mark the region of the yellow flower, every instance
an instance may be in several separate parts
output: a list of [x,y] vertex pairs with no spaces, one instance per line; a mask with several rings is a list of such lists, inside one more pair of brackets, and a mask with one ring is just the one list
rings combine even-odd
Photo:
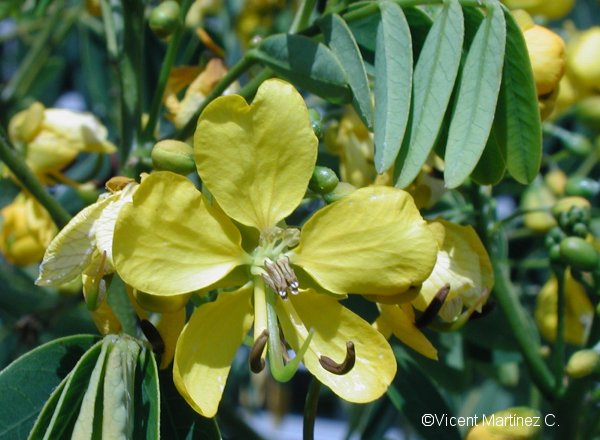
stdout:
[[576,36],[574,40],[569,44],[568,57],[568,65],[575,78],[576,82],[588,88],[597,90],[600,89],[600,26],[596,26],[587,30]]
[[524,9],[531,14],[538,15],[550,20],[555,20],[563,17],[568,14],[573,7],[575,0],[502,0],[510,9]]
[[23,151],[28,165],[43,181],[48,174],[56,174],[76,158],[79,153],[85,152],[110,154],[116,152],[116,147],[107,140],[107,130],[94,116],[88,113],[80,113],[62,109],[45,109],[41,103],[35,102],[27,109],[16,114],[9,122],[9,136],[12,142]]
[[39,262],[43,256],[47,247],[57,231],[56,227],[46,210],[31,196],[25,193],[20,193],[11,204],[4,207],[0,212],[3,219],[0,230],[0,252],[5,255],[6,260],[16,265],[23,266]]
[[347,293],[394,295],[420,283],[429,275],[434,263],[437,246],[408,193],[388,187],[362,188],[317,212],[304,225],[301,232],[285,225],[284,220],[302,201],[315,165],[318,141],[313,133],[304,100],[292,86],[276,79],[262,83],[251,106],[240,96],[221,97],[212,102],[201,115],[194,139],[197,171],[215,203],[210,203],[187,178],[168,172],[155,172],[142,182],[131,203],[123,208],[116,225],[114,244],[115,263],[120,276],[127,283],[151,295],[177,298],[201,289],[242,286],[220,292],[216,301],[197,307],[177,342],[174,365],[174,381],[179,391],[196,411],[210,418],[216,413],[234,354],[254,322],[254,344],[251,360],[253,372],[261,369],[266,344],[271,372],[279,380],[287,380],[295,364],[282,365],[279,323],[286,341],[309,371],[341,397],[352,402],[369,402],[383,395],[394,376],[397,366],[387,341],[366,322],[337,302]]
[[434,298],[439,290],[446,285],[450,286],[449,293],[440,311],[439,316],[446,321],[451,322],[458,318],[464,307],[480,311],[493,287],[494,281],[493,271],[489,257],[474,229],[469,226],[462,226],[440,219],[428,224],[437,242],[439,249],[435,266],[431,274],[423,284],[417,296],[412,302],[417,310],[424,311]]
[[[566,270],[565,275],[565,296],[566,304],[565,327],[565,341],[570,344],[575,345],[583,345],[587,339],[587,337],[593,317],[594,309],[587,295],[583,286],[572,277],[570,270]],[[548,341],[553,342],[556,336],[558,283],[555,277],[552,277],[542,288],[538,296],[534,316],[541,334]]]

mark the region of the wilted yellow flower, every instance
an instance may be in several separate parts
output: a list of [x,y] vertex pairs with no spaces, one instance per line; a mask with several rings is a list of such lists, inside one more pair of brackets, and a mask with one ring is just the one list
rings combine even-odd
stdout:
[[440,317],[448,322],[452,322],[463,312],[463,308],[470,308],[480,311],[493,287],[494,281],[493,271],[489,257],[475,230],[470,226],[462,226],[440,219],[427,224],[438,244],[438,252],[435,266],[431,274],[424,282],[420,289],[419,293],[412,302],[417,310],[424,311],[440,290],[447,284],[450,288],[449,293],[439,313]]
[[11,204],[7,205],[0,211],[3,221],[0,227],[0,250],[8,262],[18,265],[23,266],[39,262],[43,256],[47,247],[56,233],[57,229],[47,211],[31,196],[25,193],[20,193]]
[[78,154],[83,152],[112,154],[116,152],[116,147],[107,140],[108,133],[105,127],[92,114],[75,112],[64,109],[46,109],[41,103],[35,102],[27,109],[16,114],[9,122],[9,136],[11,140],[24,154],[26,162],[33,171],[44,181],[48,175],[56,174],[75,159]]
[[[172,69],[167,85],[165,96],[165,106],[168,111],[166,117],[172,121],[178,129],[185,125],[198,109],[205,99],[208,94],[227,72],[224,62],[217,58],[211,59],[203,70],[192,66],[185,66]],[[177,94],[188,85],[182,101],[177,96]],[[227,89],[225,94],[229,94],[238,87],[234,84]]]
[[[593,306],[588,297],[584,287],[573,278],[569,269],[565,273],[565,296],[566,304],[565,327],[565,342],[575,345],[581,345],[585,343],[593,317],[594,310]],[[535,312],[535,319],[541,334],[548,341],[553,342],[556,336],[558,284],[556,277],[552,277],[542,288],[538,296]]]

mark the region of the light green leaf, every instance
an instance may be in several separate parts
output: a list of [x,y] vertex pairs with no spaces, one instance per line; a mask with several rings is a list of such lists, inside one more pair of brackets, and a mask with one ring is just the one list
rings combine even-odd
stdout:
[[26,353],[0,372],[0,424],[0,438],[25,438],[31,429],[38,414],[53,391],[69,373],[84,352],[88,349],[97,341],[97,337],[90,335],[77,335],[55,340]]
[[375,60],[375,99],[376,105],[374,129],[375,155],[375,166],[378,173],[382,173],[389,169],[394,162],[402,144],[407,125],[410,106],[412,74],[412,42],[409,27],[401,8],[394,3],[385,1],[380,4],[381,19],[377,29]]
[[461,58],[464,33],[464,21],[460,5],[457,0],[447,0],[437,17],[425,41],[415,68],[413,86],[413,110],[409,141],[398,157],[395,170],[396,186],[402,188],[410,184],[420,171],[434,145],[442,124],[455,83]]
[[[156,361],[153,354],[148,350],[143,349],[137,361],[135,395],[134,394],[135,417],[136,422],[134,428],[133,438],[137,438],[151,440],[158,440],[160,437],[160,411],[161,401],[158,372]],[[143,419],[144,423],[137,423]]]
[[316,94],[334,103],[345,103],[351,101],[352,95],[345,72],[337,58],[324,44],[316,42],[304,36],[285,34],[277,34],[264,39],[258,46],[247,53],[250,57],[262,63],[297,86]]
[[510,13],[504,10],[507,30],[506,51],[502,80],[502,84],[498,100],[495,124],[499,141],[506,144],[506,158],[508,171],[514,179],[523,184],[531,183],[537,174],[541,163],[542,149],[542,133],[541,122],[537,99],[537,94],[527,48],[521,31]]
[[472,179],[477,183],[481,185],[495,185],[502,179],[506,171],[505,152],[502,151],[503,147],[498,141],[495,132],[494,127],[492,127],[487,143],[480,159],[471,175]]
[[445,185],[450,188],[458,187],[472,172],[483,153],[492,125],[500,88],[506,40],[506,27],[503,12],[499,4],[493,3],[488,11],[474,38],[466,58],[453,117],[450,126],[445,156]]
[[40,429],[36,429],[30,433],[29,440],[42,439],[46,440],[50,439],[61,438],[70,434],[73,428],[86,389],[87,389],[92,371],[101,352],[102,343],[98,342],[85,353],[77,363],[70,374],[65,384],[52,416],[44,432]]
[[346,73],[350,87],[353,93],[353,105],[357,113],[361,119],[371,131],[373,128],[373,105],[366,72],[358,46],[348,26],[342,18],[337,13],[326,17],[323,23],[325,41],[339,60]]

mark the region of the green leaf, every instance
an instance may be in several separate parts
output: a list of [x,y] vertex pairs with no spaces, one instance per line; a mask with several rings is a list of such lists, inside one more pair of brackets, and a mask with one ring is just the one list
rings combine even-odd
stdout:
[[296,85],[320,96],[334,103],[345,103],[351,101],[352,96],[344,70],[335,56],[326,46],[303,36],[283,34],[276,34],[265,39],[255,48],[250,50],[248,54],[251,58],[257,60]]
[[481,185],[494,185],[501,181],[505,173],[506,169],[505,154],[502,150],[504,146],[499,142],[493,126],[488,140],[482,155],[471,175],[471,176],[475,182]]
[[134,399],[135,411],[135,418],[136,422],[134,428],[133,438],[156,440],[160,439],[160,395],[158,370],[154,356],[149,350],[143,350],[138,359],[136,373],[136,383]]
[[0,438],[25,438],[31,429],[38,414],[53,391],[68,374],[83,354],[88,349],[97,341],[97,337],[90,335],[78,335],[54,340],[27,353],[16,360],[0,373],[0,408],[4,409],[0,413]]
[[496,111],[496,119],[494,123],[497,128],[496,132],[500,142],[506,145],[506,158],[508,171],[514,179],[523,184],[531,183],[537,174],[541,163],[542,149],[542,130],[535,83],[526,44],[521,31],[509,11],[504,10],[507,32],[506,49],[501,88],[498,100],[498,107]]
[[398,372],[388,392],[388,396],[396,408],[405,415],[415,430],[426,439],[432,439],[459,440],[461,437],[456,427],[443,424],[434,423],[430,426],[424,425],[422,417],[426,414],[436,415],[439,417],[445,414],[450,416],[454,413],[447,404],[443,396],[439,393],[438,388],[426,375],[422,373],[421,369],[401,347],[393,347],[398,363]]
[[400,153],[396,162],[395,174],[397,187],[403,188],[410,184],[420,171],[435,143],[444,118],[457,76],[461,58],[464,33],[464,21],[460,5],[457,0],[447,0],[437,17],[425,41],[415,68],[413,86],[413,113],[410,128],[410,139]]
[[350,87],[353,93],[353,105],[357,113],[361,119],[371,131],[373,128],[373,106],[366,72],[358,46],[348,26],[342,18],[337,13],[326,17],[323,23],[325,40],[326,42],[340,62],[346,73]]
[[506,29],[503,11],[498,3],[493,3],[478,30],[467,54],[459,89],[457,100],[449,130],[445,156],[445,183],[447,187],[454,188],[460,185],[473,171],[482,154],[487,142],[493,122],[501,81],[506,39]]
[[409,26],[401,8],[394,3],[383,1],[380,5],[381,18],[377,31],[375,59],[375,99],[376,105],[374,131],[375,155],[374,163],[378,173],[382,173],[389,169],[394,162],[402,144],[407,125],[410,106],[412,74],[412,44]]
[[44,423],[49,418],[47,413],[41,413],[39,418],[30,434],[28,438],[32,440],[36,439],[59,438],[71,433],[74,424],[76,419],[84,392],[88,385],[91,373],[101,352],[102,342],[99,341],[85,352],[74,367],[65,382],[63,390],[54,408],[52,415],[46,426]]
[[[207,440],[220,439],[221,435],[215,419],[209,419],[201,416],[190,407],[181,396],[174,386],[172,378],[172,369],[160,371],[161,412],[162,416],[160,427],[161,433],[161,438],[168,439],[195,440]],[[221,414],[221,408],[218,413]]]

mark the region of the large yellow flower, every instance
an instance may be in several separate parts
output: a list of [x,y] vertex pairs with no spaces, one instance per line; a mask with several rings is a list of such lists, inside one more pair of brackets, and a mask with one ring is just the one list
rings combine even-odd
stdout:
[[200,118],[194,140],[198,172],[212,202],[198,191],[187,178],[168,172],[155,172],[142,182],[131,203],[125,206],[118,217],[113,246],[116,269],[125,282],[151,295],[179,298],[197,290],[219,287],[239,287],[221,291],[216,301],[197,308],[179,338],[175,354],[174,380],[181,394],[195,410],[208,417],[215,415],[234,354],[254,322],[254,345],[250,361],[254,371],[263,366],[266,345],[271,373],[280,381],[290,378],[282,361],[279,325],[287,343],[313,374],[346,401],[369,402],[383,395],[394,376],[397,366],[387,341],[365,321],[337,302],[347,293],[394,295],[421,284],[434,266],[437,246],[408,193],[389,187],[362,188],[317,212],[304,225],[301,232],[284,224],[284,220],[302,201],[315,164],[318,142],[311,129],[306,104],[293,86],[279,80],[268,80],[261,85],[251,107],[239,96],[223,96],[210,103]]

